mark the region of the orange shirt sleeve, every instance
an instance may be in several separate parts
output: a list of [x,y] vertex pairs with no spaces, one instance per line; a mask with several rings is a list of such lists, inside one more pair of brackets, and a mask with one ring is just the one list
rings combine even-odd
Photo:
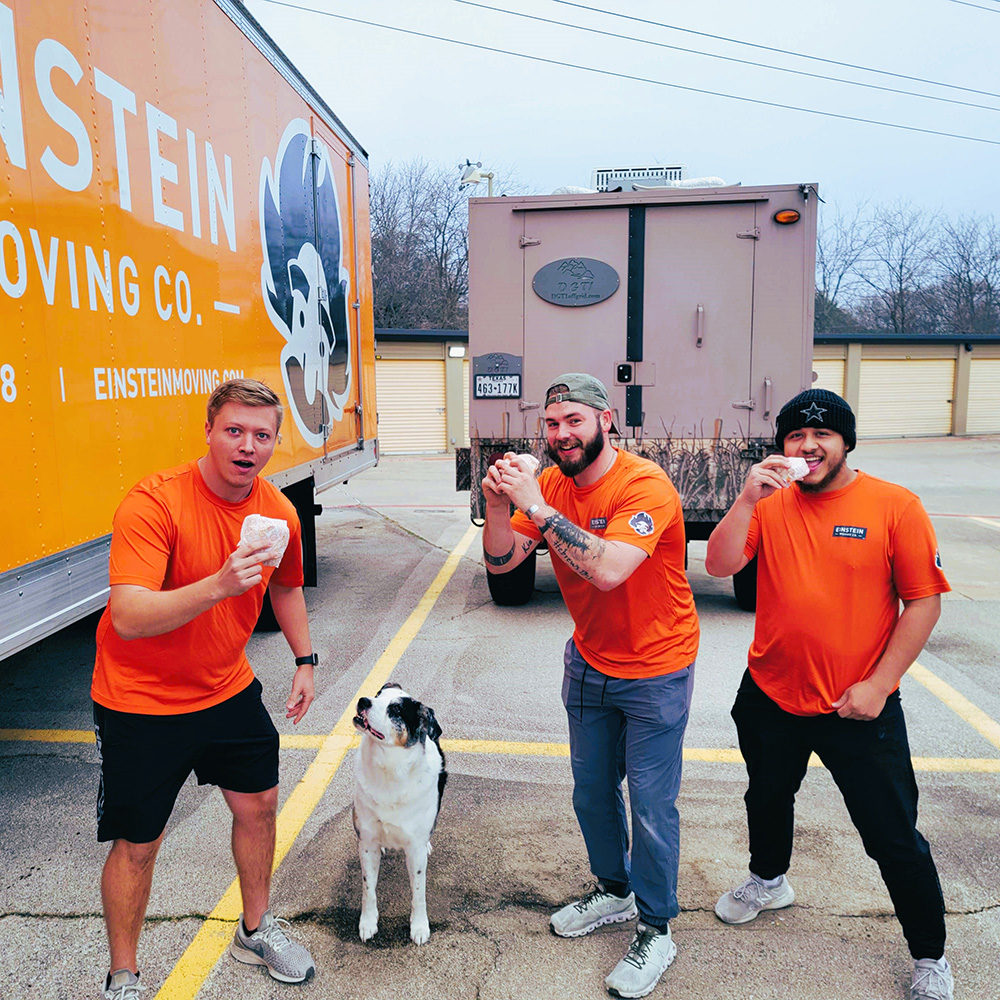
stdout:
[[676,496],[671,496],[664,478],[650,474],[632,478],[616,499],[615,510],[604,533],[605,539],[625,542],[643,549],[647,556],[653,553],[664,531],[678,516],[680,509]]
[[143,489],[134,489],[123,500],[114,516],[109,565],[109,581],[111,585],[129,584],[142,586],[157,591],[162,588],[175,535],[175,525],[166,508]]
[[914,498],[901,513],[893,531],[892,540],[892,570],[893,582],[897,593],[903,600],[913,600],[946,592],[951,589],[943,573],[935,533],[929,517],[918,499]]
[[759,504],[754,507],[743,550],[746,557],[751,560],[757,555],[760,539],[760,534],[761,526],[759,514]]
[[268,582],[274,582],[280,586],[291,587],[301,587],[304,581],[302,548],[300,523],[293,510],[291,516],[286,518],[290,531],[290,537],[281,561],[274,570]]

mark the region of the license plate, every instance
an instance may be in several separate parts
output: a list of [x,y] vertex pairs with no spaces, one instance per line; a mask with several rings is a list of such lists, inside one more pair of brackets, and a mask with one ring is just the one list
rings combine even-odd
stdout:
[[521,394],[520,374],[481,374],[475,376],[474,389],[474,398],[478,399],[487,398],[520,398]]

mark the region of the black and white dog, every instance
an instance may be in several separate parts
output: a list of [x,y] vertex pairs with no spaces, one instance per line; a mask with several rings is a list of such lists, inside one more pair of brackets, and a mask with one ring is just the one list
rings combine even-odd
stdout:
[[363,884],[359,934],[363,942],[375,936],[378,926],[376,891],[381,852],[388,848],[404,850],[411,887],[410,937],[417,946],[427,942],[430,935],[425,896],[427,863],[431,849],[430,838],[436,822],[447,777],[444,756],[437,741],[442,731],[432,710],[407,694],[398,684],[388,683],[381,688],[374,700],[360,697],[353,723],[363,737],[356,763],[353,820],[358,839]]

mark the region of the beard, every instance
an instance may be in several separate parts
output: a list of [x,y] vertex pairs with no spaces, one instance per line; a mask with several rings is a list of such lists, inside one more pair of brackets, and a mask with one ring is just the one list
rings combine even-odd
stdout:
[[604,449],[605,439],[603,428],[598,424],[594,436],[586,441],[579,439],[582,450],[582,454],[579,459],[571,460],[564,458],[557,448],[547,444],[547,453],[551,460],[556,463],[563,475],[572,478],[581,473],[592,464]]
[[807,484],[800,480],[798,484],[800,488],[803,492],[819,493],[830,487],[829,486],[843,470],[846,464],[846,452],[841,455],[839,462],[818,482],[814,484]]

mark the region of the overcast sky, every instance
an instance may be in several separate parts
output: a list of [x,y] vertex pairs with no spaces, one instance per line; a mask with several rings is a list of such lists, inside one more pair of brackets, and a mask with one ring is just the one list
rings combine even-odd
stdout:
[[[667,2],[657,0],[583,0],[603,14],[552,0],[493,0],[497,11],[448,0],[287,0],[291,4],[467,42],[721,94],[989,140],[978,142],[832,118],[534,61],[297,10],[266,0],[246,0],[246,5],[369,152],[371,168],[419,157],[456,168],[467,156],[495,170],[498,194],[513,175],[517,192],[546,193],[561,185],[589,185],[593,167],[666,163],[683,165],[685,178],[716,174],[728,183],[761,184],[818,182],[824,199],[838,208],[903,201],[950,214],[995,214],[1000,160],[1000,0],[813,0]],[[649,41],[980,105],[990,110],[810,78],[660,47]],[[694,31],[951,85],[946,87],[796,57],[688,33]],[[631,41],[525,19],[512,11],[641,39]],[[660,22],[688,32],[627,19],[624,15]]]

